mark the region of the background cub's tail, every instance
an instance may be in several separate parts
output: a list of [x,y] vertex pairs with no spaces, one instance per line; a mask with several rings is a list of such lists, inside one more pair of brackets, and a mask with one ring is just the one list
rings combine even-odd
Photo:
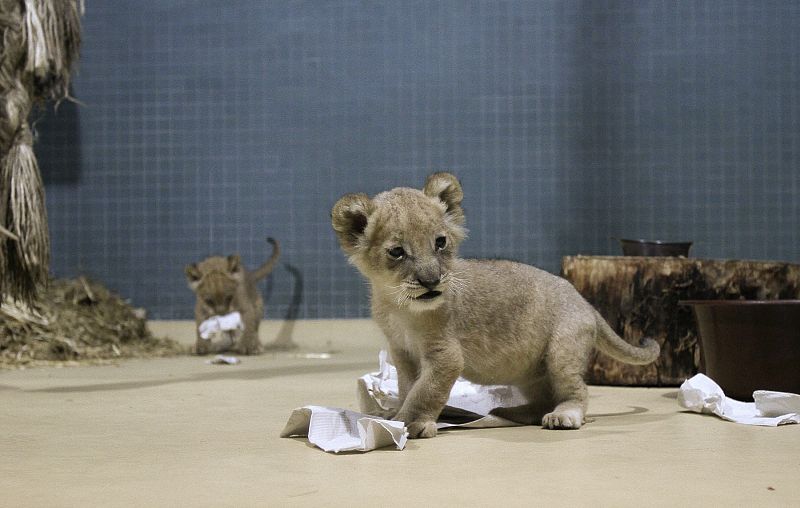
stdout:
[[280,244],[273,238],[268,236],[267,241],[273,246],[273,251],[271,257],[263,264],[258,268],[252,272],[253,279],[257,281],[267,276],[274,269],[280,254]]
[[597,326],[597,339],[596,346],[599,350],[615,359],[629,364],[640,365],[648,364],[654,361],[659,357],[660,351],[660,346],[653,339],[647,338],[642,339],[641,347],[637,347],[629,344],[619,337],[600,314],[595,311]]

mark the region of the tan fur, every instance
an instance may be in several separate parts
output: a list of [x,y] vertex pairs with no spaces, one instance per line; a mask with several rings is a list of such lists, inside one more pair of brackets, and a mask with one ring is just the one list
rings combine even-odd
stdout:
[[195,315],[196,327],[212,316],[229,314],[237,311],[241,314],[244,330],[236,334],[232,346],[228,344],[214,344],[209,340],[202,339],[198,330],[195,348],[196,354],[218,353],[229,350],[248,355],[260,353],[261,347],[258,337],[258,328],[264,312],[263,299],[257,287],[257,282],[268,275],[274,268],[280,253],[279,243],[271,238],[267,238],[273,247],[272,257],[260,267],[252,272],[245,270],[238,255],[209,257],[202,261],[186,266],[185,271],[190,287],[196,294]]
[[[412,437],[433,437],[436,433],[435,423],[458,375],[480,384],[506,384],[518,386],[531,402],[525,406],[494,410],[495,414],[520,422],[555,428],[578,429],[583,423],[587,405],[587,391],[583,376],[593,346],[627,363],[646,364],[658,358],[659,346],[650,340],[640,349],[624,342],[566,280],[525,264],[495,260],[470,260],[457,257],[457,247],[465,237],[461,186],[455,177],[447,173],[430,175],[422,191],[399,187],[371,198],[363,194],[347,194],[336,203],[332,211],[332,225],[348,258],[370,280],[373,318],[385,333],[398,372],[401,407],[394,418],[405,422]],[[426,293],[433,298],[417,299]],[[400,247],[404,256],[396,258]]]

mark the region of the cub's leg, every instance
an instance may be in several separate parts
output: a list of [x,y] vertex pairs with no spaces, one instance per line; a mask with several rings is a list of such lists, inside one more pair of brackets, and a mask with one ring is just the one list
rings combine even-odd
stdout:
[[239,338],[239,342],[235,348],[236,351],[244,355],[258,355],[261,351],[261,344],[258,340],[258,323],[250,323],[243,325],[246,327]]
[[[209,341],[202,339],[199,332],[197,332],[196,337],[195,348],[194,353],[198,355],[205,355],[210,352],[209,345]],[[196,327],[200,327],[197,324]]]
[[[463,360],[458,345],[447,345],[440,347],[434,347],[426,351],[420,363],[418,376],[411,386],[399,411],[393,420],[405,422],[410,438],[427,438],[436,436],[436,421],[448,398],[453,385],[463,369]],[[411,379],[411,373],[407,372],[403,375]],[[400,378],[400,369],[405,367],[398,366],[398,375]]]
[[258,335],[258,330],[260,323],[260,314],[253,317],[248,316],[244,318],[244,330],[242,331],[234,348],[238,353],[246,355],[255,355],[261,353],[261,346]]
[[556,400],[562,400],[551,413],[546,414],[542,419],[542,426],[549,429],[579,429],[584,422],[584,418],[587,408],[587,399],[588,397],[586,385],[580,375],[573,376],[565,376],[558,380],[553,380],[558,386],[555,394]]
[[405,401],[411,388],[419,376],[419,364],[404,349],[395,347],[390,345],[390,351],[392,359],[397,370],[398,378],[398,385],[399,397],[401,404]]
[[195,327],[196,339],[194,351],[195,355],[205,355],[211,353],[210,348],[209,341],[205,340],[201,337],[199,329],[200,325],[204,320],[196,311],[195,318]]
[[572,327],[556,333],[552,339],[548,348],[547,361],[547,368],[556,409],[542,417],[542,426],[549,429],[578,429],[582,426],[587,409],[588,393],[583,377],[595,330],[593,326]]

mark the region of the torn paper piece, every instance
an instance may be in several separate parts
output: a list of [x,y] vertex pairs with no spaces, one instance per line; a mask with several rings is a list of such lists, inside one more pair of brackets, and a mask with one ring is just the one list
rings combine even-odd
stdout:
[[[466,427],[470,428],[516,426],[519,424],[489,414],[492,409],[499,407],[512,407],[528,403],[518,388],[505,385],[478,385],[459,377],[451,390],[450,395],[436,428],[459,427]],[[400,405],[396,367],[387,361],[387,351],[381,351],[379,355],[379,371],[362,376],[358,381],[358,395],[361,412],[387,417],[395,414]]]
[[328,359],[332,358],[332,353],[299,353],[292,356],[296,358],[311,359]]
[[327,452],[366,451],[393,445],[402,450],[405,446],[408,436],[405,426],[402,422],[385,420],[345,409],[323,407],[311,405],[295,409],[281,433],[281,437],[306,436],[311,443]]
[[231,356],[217,355],[214,359],[206,360],[205,364],[224,365],[235,365],[240,363],[241,361],[236,357]]
[[219,332],[238,330],[244,330],[244,326],[239,312],[233,312],[229,314],[221,316],[213,316],[202,322],[198,328],[201,338],[207,340],[211,339],[211,337]]
[[387,362],[387,352],[383,349],[379,354],[379,372],[367,374],[358,379],[358,390],[359,406],[362,412],[375,415],[394,414],[399,408],[399,393],[397,373],[395,367]]
[[754,403],[761,412],[763,416],[774,417],[791,413],[800,413],[800,395],[792,393],[758,390],[753,393]]
[[[280,437],[308,436],[309,442],[328,452],[357,451],[366,451],[394,444],[400,451],[404,448],[408,434],[403,422],[388,420],[400,409],[396,368],[387,360],[386,350],[379,353],[379,371],[365,375],[358,379],[358,396],[361,413],[344,409],[318,406],[306,406],[294,410]],[[478,385],[459,378],[451,391],[450,397],[439,418],[437,429],[444,429],[453,427],[468,428],[482,428],[515,426],[519,424],[488,413],[496,407],[513,407],[527,402],[517,388],[503,385],[489,386]]]
[[774,426],[796,423],[800,423],[800,395],[788,393],[761,390],[754,392],[754,403],[746,403],[726,397],[720,386],[703,374],[699,374],[687,380],[681,385],[678,400],[681,406],[695,412],[701,413],[714,414],[726,420],[749,425]]

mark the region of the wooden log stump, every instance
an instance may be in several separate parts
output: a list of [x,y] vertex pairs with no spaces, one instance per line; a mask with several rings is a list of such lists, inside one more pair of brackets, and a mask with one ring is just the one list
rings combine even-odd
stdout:
[[697,373],[700,364],[699,341],[691,308],[679,305],[679,301],[693,299],[757,300],[800,299],[800,265],[776,262],[733,260],[713,260],[673,257],[569,256],[562,259],[562,273],[627,342],[638,345],[643,336],[653,338],[662,346],[660,359],[648,366],[635,366],[624,364],[596,351],[590,359],[586,379],[589,384],[654,386],[676,386]]

